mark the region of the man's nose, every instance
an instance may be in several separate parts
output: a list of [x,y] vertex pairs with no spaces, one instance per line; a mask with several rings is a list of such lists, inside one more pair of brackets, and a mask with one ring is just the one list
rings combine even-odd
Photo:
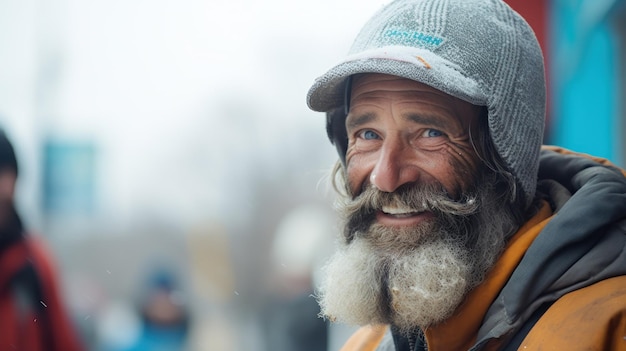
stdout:
[[388,192],[393,192],[401,186],[408,183],[417,182],[420,172],[418,167],[415,163],[415,154],[416,150],[402,142],[386,140],[383,144],[377,162],[370,175],[370,183],[381,191]]

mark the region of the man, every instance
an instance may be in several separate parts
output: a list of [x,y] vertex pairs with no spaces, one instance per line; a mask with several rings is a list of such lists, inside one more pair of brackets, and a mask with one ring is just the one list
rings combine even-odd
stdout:
[[327,114],[327,132],[342,160],[335,169],[336,186],[344,189],[339,206],[345,222],[340,248],[327,264],[318,296],[323,316],[332,320],[364,326],[344,345],[346,350],[626,350],[626,173],[603,160],[553,147],[541,146],[545,114],[545,83],[542,53],[530,26],[501,0],[395,0],[375,14],[358,35],[348,57],[316,80],[307,96],[308,107]]
[[23,225],[14,207],[14,193],[18,172],[17,160],[12,145],[4,133],[0,130],[0,331],[0,349],[5,350],[36,351],[81,351],[83,347],[71,321],[66,312],[57,284],[57,278],[51,258],[41,240],[25,233]]

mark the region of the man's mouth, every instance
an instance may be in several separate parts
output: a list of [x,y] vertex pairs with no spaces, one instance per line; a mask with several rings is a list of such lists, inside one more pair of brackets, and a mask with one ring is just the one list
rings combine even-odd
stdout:
[[381,210],[385,215],[389,215],[398,218],[404,218],[414,216],[419,214],[424,211],[422,211],[408,207],[402,206],[383,206]]
[[388,205],[383,207],[376,213],[376,222],[382,225],[391,226],[412,226],[417,225],[434,216],[432,212],[422,209],[418,209],[401,205]]

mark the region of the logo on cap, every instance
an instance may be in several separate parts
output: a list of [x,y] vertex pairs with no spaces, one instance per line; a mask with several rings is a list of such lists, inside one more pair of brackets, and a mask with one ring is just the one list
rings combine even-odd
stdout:
[[419,47],[432,50],[440,46],[446,39],[437,36],[421,32],[407,30],[396,28],[389,28],[383,34],[384,41],[397,45],[402,45],[406,46]]

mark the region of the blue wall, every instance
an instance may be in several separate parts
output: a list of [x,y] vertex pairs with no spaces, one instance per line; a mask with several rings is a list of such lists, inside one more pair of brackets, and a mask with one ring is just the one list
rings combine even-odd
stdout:
[[618,16],[623,16],[625,0],[555,0],[551,2],[550,39],[550,51],[547,56],[550,61],[550,67],[552,120],[547,142],[578,151],[606,158],[623,167],[624,155],[623,131],[625,107],[622,100],[625,69],[620,45],[623,45],[625,33],[618,30],[616,24]]

